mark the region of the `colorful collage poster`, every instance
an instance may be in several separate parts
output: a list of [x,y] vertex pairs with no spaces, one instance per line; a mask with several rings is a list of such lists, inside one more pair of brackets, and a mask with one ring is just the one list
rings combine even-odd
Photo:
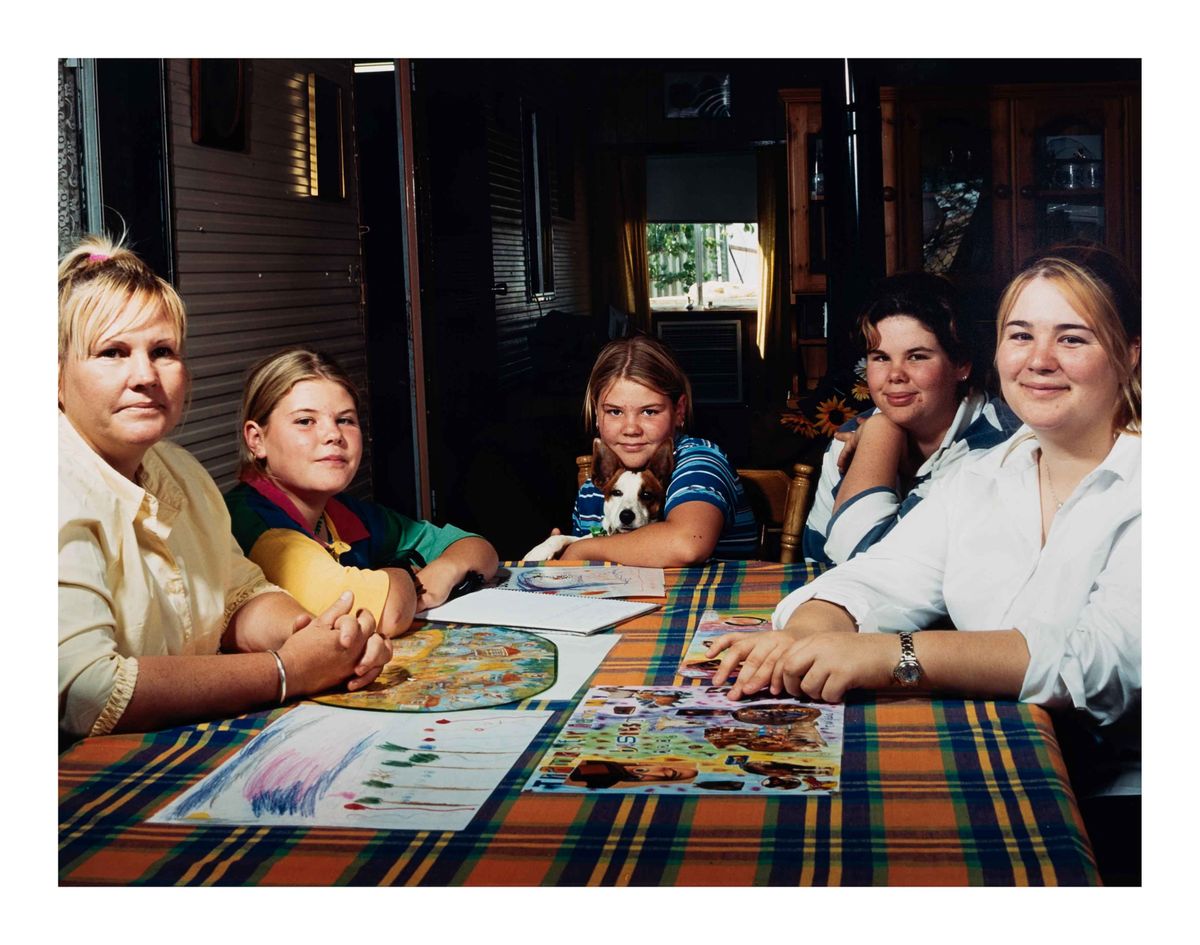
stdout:
[[608,792],[666,795],[713,795],[827,794],[839,790],[843,735],[843,705],[807,704],[794,699],[773,697],[732,701],[727,698],[728,687],[629,687],[605,686],[591,688],[543,758],[525,791],[590,794]]
[[[719,666],[720,658],[710,658],[707,643],[727,633],[750,633],[771,629],[771,610],[745,612],[723,615],[711,609],[704,612],[680,664],[678,676],[691,679],[711,679]],[[736,669],[730,676],[730,680],[737,679]]]

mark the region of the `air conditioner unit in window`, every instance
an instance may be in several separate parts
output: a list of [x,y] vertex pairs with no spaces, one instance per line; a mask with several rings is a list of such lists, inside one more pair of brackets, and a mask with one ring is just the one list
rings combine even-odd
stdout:
[[702,319],[704,320],[659,321],[657,328],[658,336],[672,351],[691,382],[695,403],[743,403],[742,347],[741,324],[738,319]]

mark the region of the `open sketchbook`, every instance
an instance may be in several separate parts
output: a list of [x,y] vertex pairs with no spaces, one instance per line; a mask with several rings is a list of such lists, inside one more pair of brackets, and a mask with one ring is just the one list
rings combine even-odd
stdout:
[[528,593],[492,588],[487,588],[462,596],[416,616],[431,621],[547,630],[581,634],[594,633],[653,610],[659,605],[652,603],[552,594]]
[[773,697],[729,701],[727,687],[592,686],[540,762],[524,791],[591,794],[612,792],[666,795],[718,794],[748,797],[770,794],[826,794],[839,790],[843,741],[844,707]]
[[499,569],[490,586],[510,590],[577,596],[611,598],[644,597],[665,597],[664,569],[616,565],[577,566],[516,566]]

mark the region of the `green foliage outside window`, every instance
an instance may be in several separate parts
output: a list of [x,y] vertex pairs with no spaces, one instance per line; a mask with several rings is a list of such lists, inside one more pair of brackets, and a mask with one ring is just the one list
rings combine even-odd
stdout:
[[[647,249],[650,277],[655,288],[662,289],[674,283],[681,283],[685,293],[697,282],[697,274],[695,254],[695,224],[669,223],[649,223],[647,227]],[[706,263],[711,249],[715,251],[716,243],[715,237],[709,235],[708,227],[701,225],[703,230]],[[672,258],[678,259],[678,268],[673,271],[667,269]],[[703,274],[704,279],[711,279],[714,274],[706,265]]]
[[752,224],[688,223],[647,223],[647,255],[651,282],[655,289],[661,290],[676,284],[682,285],[682,292],[686,293],[698,282],[695,248],[696,226],[700,227],[703,250],[702,281],[708,281],[729,275],[720,271],[717,261],[728,252],[727,229],[741,225],[746,232],[752,232]]

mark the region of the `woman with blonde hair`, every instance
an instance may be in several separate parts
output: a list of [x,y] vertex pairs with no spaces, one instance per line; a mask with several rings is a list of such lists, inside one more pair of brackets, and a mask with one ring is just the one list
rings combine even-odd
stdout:
[[376,616],[380,632],[391,638],[408,629],[415,611],[443,604],[455,587],[474,574],[475,580],[491,578],[499,565],[495,549],[483,538],[454,527],[413,520],[379,504],[355,498],[345,493],[359,467],[363,448],[358,391],[349,377],[330,356],[299,346],[269,355],[250,368],[244,390],[240,426],[241,482],[225,495],[234,533],[245,554],[273,580],[311,609],[321,609],[347,589]]
[[215,483],[193,456],[165,439],[181,419],[190,382],[183,356],[187,317],[179,295],[129,250],[104,237],[89,237],[64,257],[59,268],[59,732],[70,737],[159,728],[187,720],[231,716],[345,683],[353,690],[369,684],[391,657],[390,643],[376,633],[373,615],[353,608],[350,596],[335,601],[315,619],[241,554],[229,531],[229,519]]
[[[773,632],[722,636],[710,649],[723,660],[713,682],[718,685],[742,662],[732,697],[764,690],[839,702],[850,689],[936,689],[1037,703],[1055,711],[1057,721],[1084,726],[1096,749],[1086,766],[1073,769],[1079,795],[1140,793],[1141,598],[1140,361],[1141,307],[1133,278],[1115,256],[1099,247],[1061,247],[1025,268],[1007,288],[998,307],[996,364],[1004,398],[1024,424],[1010,440],[962,464],[876,546],[787,596],[775,610]],[[921,630],[948,615],[959,630]]]
[[609,450],[617,467],[640,471],[665,452],[671,470],[662,507],[664,519],[633,530],[606,534],[602,526],[604,496],[596,482],[589,478],[578,491],[572,522],[573,534],[567,537],[554,528],[551,537],[527,553],[526,559],[605,560],[636,566],[678,567],[702,563],[710,558],[752,558],[757,548],[758,526],[738,476],[723,451],[713,442],[686,434],[692,420],[692,394],[689,379],[665,345],[645,335],[613,340],[601,350],[590,374],[582,409],[585,428],[596,433],[597,451]]

